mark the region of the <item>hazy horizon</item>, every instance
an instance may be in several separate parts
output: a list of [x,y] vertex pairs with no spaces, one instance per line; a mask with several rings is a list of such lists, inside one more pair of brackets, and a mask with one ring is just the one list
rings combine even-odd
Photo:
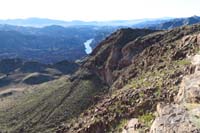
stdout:
[[0,19],[6,20],[9,19],[16,19],[39,18],[43,18],[59,20],[70,21],[101,21],[124,20],[130,20],[147,19],[169,17],[177,18],[184,17],[189,17],[195,15],[200,16],[200,11],[199,7],[200,1],[198,0],[153,0],[149,1],[141,0],[100,0],[57,0],[19,0],[15,1],[7,0],[1,0],[0,11]]
[[[75,21],[88,22],[102,22],[117,21],[126,21],[137,20],[135,21],[140,20],[146,20],[144,19],[148,20],[161,19],[167,19],[172,18],[172,19],[176,17],[167,17],[163,16],[165,17],[153,18],[147,18],[133,19],[120,19],[106,20],[77,20],[79,19],[75,20],[67,20],[59,19],[49,18],[35,17],[20,18],[15,18],[1,19],[0,17],[0,20],[6,20],[4,21],[11,20],[21,20],[36,19],[44,19],[51,20],[62,21],[71,22]],[[192,16],[187,16],[185,17],[178,17],[181,18],[185,18],[190,17]],[[193,16],[195,15],[191,15]]]

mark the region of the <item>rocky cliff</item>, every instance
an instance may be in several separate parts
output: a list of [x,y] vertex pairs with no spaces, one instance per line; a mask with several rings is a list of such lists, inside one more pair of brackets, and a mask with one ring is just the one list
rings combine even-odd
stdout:
[[[142,37],[151,33],[156,32],[152,30],[134,29],[121,29],[112,34],[112,35],[99,44],[97,48],[95,48],[91,55],[88,59],[84,65],[84,67],[88,68],[101,77],[102,80],[109,85],[112,85],[113,83],[117,78],[120,74],[120,71],[131,64],[131,58],[141,51],[150,44],[144,43],[141,45],[136,43],[132,45],[131,42],[135,40],[136,38],[141,37]],[[133,52],[131,52],[131,49],[134,49]]]

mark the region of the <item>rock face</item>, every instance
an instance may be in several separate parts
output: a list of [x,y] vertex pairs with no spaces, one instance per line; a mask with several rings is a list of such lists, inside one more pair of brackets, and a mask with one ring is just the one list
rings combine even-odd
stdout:
[[[143,45],[140,45],[136,43],[132,45],[128,42],[134,41],[136,38],[144,36],[149,34],[155,32],[154,30],[134,29],[121,29],[114,33],[109,37],[98,45],[94,50],[91,55],[91,56],[84,65],[86,67],[92,70],[101,77],[102,80],[109,85],[112,85],[113,83],[119,75],[120,73],[119,71],[123,68],[128,66],[132,63],[131,60],[132,57],[141,51],[146,47],[147,47],[148,43],[144,43]],[[134,49],[134,51],[130,56],[129,54],[131,49]]]
[[184,77],[183,81],[182,82],[181,87],[178,94],[176,101],[176,102],[181,103],[181,102],[192,103],[199,103],[200,101],[200,85],[199,87],[200,83],[200,72],[195,72],[194,74]]
[[164,132],[172,133],[176,132],[178,133],[182,133],[184,132],[189,133],[193,132],[194,133],[199,133],[200,131],[200,80],[200,72],[198,68],[199,68],[200,63],[199,59],[200,55],[198,54],[192,57],[191,58],[191,62],[192,64],[196,69],[193,74],[185,76],[182,81],[182,82],[180,86],[179,92],[175,100],[176,104],[169,104],[165,106],[160,107],[160,104],[157,105],[157,110],[159,117],[155,119],[155,120],[151,127],[151,133],[166,133]]
[[156,118],[151,127],[151,133],[181,133],[186,132],[188,133],[200,131],[190,119],[191,117],[190,113],[186,110],[188,109],[183,106],[174,104],[171,104],[167,105],[163,108],[162,108],[158,118]]

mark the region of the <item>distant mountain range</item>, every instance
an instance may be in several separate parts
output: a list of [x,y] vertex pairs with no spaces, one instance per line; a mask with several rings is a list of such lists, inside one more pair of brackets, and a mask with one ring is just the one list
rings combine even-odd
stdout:
[[105,21],[87,21],[89,22],[76,20],[72,21],[54,20],[50,19],[38,18],[18,19],[14,19],[0,20],[0,24],[4,24],[20,26],[38,27],[41,27],[53,25],[58,25],[66,27],[71,26],[131,26],[136,24],[143,23],[148,22],[146,23],[153,22],[165,21],[173,18],[167,17],[163,18],[147,19],[127,20],[123,20]]
[[191,16],[193,17],[181,18],[175,18],[169,17],[146,19],[127,20],[123,20],[103,21],[82,21],[78,20],[70,21],[57,20],[42,18],[36,18],[18,19],[14,19],[0,20],[0,25],[13,25],[17,26],[34,27],[43,27],[55,25],[66,27],[83,26],[105,26],[120,27],[122,26],[136,28],[150,28],[163,29],[167,29],[183,25],[188,25],[198,23],[200,19],[200,17],[196,16]]

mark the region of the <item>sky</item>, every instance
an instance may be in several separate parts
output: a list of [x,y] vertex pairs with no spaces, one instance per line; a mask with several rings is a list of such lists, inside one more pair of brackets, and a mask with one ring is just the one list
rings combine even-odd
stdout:
[[0,0],[0,19],[4,19],[27,18],[34,17],[45,18],[63,20],[69,21],[73,20],[94,21],[120,20],[130,20],[146,18],[150,18],[173,17],[187,17],[195,15],[200,15],[200,10],[199,6],[200,4],[200,0]]

